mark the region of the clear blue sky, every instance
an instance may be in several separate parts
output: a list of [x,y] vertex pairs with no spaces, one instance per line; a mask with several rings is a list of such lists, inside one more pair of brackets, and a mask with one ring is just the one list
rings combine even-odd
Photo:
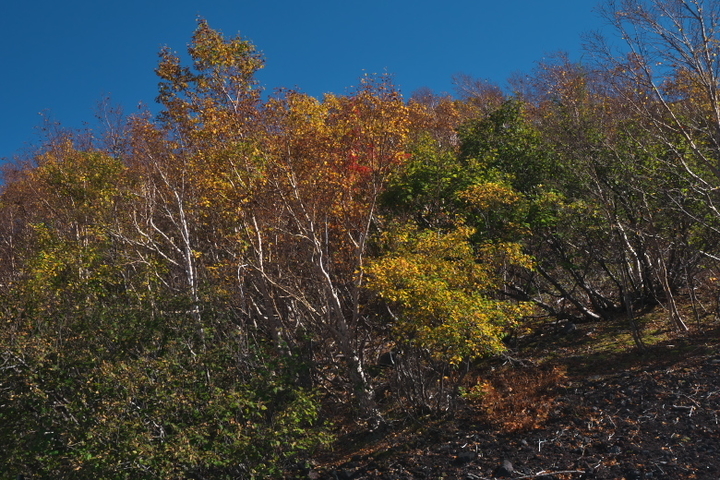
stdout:
[[388,72],[395,75],[396,82],[406,97],[420,87],[428,87],[437,92],[453,92],[452,75],[462,73],[503,84],[514,72],[530,72],[537,61],[559,50],[570,52],[572,59],[581,59],[581,33],[600,28],[603,23],[593,11],[597,0],[444,0],[350,0],[128,0],[113,2],[82,0],[5,0],[0,7],[0,157],[10,158],[36,139],[35,132],[44,111],[67,127],[79,128],[93,119],[96,104],[105,94],[131,114],[141,101],[153,108],[158,83],[154,73],[159,49],[165,45],[183,54],[199,16],[206,18],[212,27],[231,37],[238,33],[253,42],[266,56],[266,67],[258,77],[268,90],[280,87],[296,87],[316,97],[326,92],[343,93],[364,73]]

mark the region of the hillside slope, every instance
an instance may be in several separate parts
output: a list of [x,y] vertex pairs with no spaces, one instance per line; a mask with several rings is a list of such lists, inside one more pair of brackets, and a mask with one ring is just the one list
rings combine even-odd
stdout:
[[681,338],[658,330],[653,338],[651,325],[645,326],[646,338],[655,343],[639,354],[627,342],[627,333],[617,327],[586,324],[569,336],[560,336],[542,328],[522,339],[512,358],[521,360],[487,364],[477,375],[483,382],[482,394],[453,412],[442,417],[406,418],[393,423],[382,433],[369,433],[353,428],[338,440],[336,450],[315,461],[313,468],[291,473],[291,478],[330,479],[482,479],[501,478],[524,479],[720,479],[720,352],[717,326]]

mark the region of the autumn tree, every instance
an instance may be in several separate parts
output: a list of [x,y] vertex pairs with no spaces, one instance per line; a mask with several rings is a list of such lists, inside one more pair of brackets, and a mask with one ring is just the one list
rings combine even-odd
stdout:
[[313,355],[306,345],[321,345],[317,358],[344,358],[343,376],[347,376],[363,410],[372,411],[372,391],[364,370],[363,348],[367,321],[362,315],[363,278],[362,269],[373,229],[377,224],[377,200],[392,172],[404,161],[408,122],[407,107],[388,79],[365,77],[354,93],[346,96],[328,95],[321,101],[297,92],[283,92],[260,108],[257,86],[253,74],[263,63],[251,44],[239,38],[227,40],[201,20],[189,50],[193,67],[183,66],[177,56],[163,50],[158,71],[162,81],[159,99],[165,108],[158,124],[140,117],[134,121],[132,165],[139,178],[134,214],[134,232],[125,232],[136,249],[181,273],[191,308],[201,344],[203,335],[202,309],[209,306],[201,293],[210,287],[231,306],[231,315],[240,324],[251,325],[271,338],[279,355]]
[[462,225],[448,232],[427,229],[421,230],[409,223],[387,231],[384,236],[385,244],[383,254],[373,259],[365,269],[370,278],[369,287],[375,291],[388,303],[387,310],[391,317],[391,338],[406,356],[412,349],[427,350],[433,359],[441,361],[441,365],[452,366],[502,352],[506,349],[501,340],[523,317],[531,312],[529,305],[510,301],[496,295],[503,287],[503,277],[496,272],[497,264],[510,263],[530,268],[532,261],[521,252],[518,245],[507,244],[486,244],[478,248],[471,243],[472,229]]
[[387,77],[366,77],[354,93],[343,97],[328,95],[321,101],[297,92],[289,92],[269,102],[265,114],[267,131],[261,154],[266,166],[267,181],[250,210],[243,214],[251,256],[247,270],[256,286],[263,285],[265,299],[258,303],[265,316],[282,326],[289,343],[296,343],[303,330],[318,340],[317,347],[325,359],[340,355],[344,360],[343,375],[347,375],[363,412],[374,412],[372,387],[366,373],[364,350],[367,339],[368,318],[364,311],[364,265],[373,231],[377,227],[378,200],[391,174],[404,162],[408,120],[407,108]]

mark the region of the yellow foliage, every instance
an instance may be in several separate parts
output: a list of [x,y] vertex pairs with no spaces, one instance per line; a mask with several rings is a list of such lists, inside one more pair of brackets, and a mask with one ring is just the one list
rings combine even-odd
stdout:
[[472,185],[467,189],[459,194],[460,198],[480,209],[484,210],[503,205],[512,205],[516,203],[520,200],[520,196],[511,186],[496,182],[486,182]]
[[[391,247],[390,252],[372,261],[366,269],[369,278],[369,287],[400,310],[395,328],[396,334],[423,348],[429,349],[435,357],[456,364],[467,358],[474,358],[504,350],[501,338],[506,329],[529,312],[529,305],[493,299],[492,292],[501,287],[501,278],[495,274],[496,264],[478,262],[478,257],[468,239],[474,230],[462,225],[452,232],[419,231],[415,226],[406,226],[385,236]],[[485,262],[500,260],[524,266],[530,266],[529,258],[520,252],[519,246],[507,243],[482,248],[482,257]]]

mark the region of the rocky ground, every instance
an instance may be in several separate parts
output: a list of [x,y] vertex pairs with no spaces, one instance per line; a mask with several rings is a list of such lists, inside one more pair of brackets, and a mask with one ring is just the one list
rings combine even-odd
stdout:
[[597,326],[584,325],[562,339],[552,332],[535,331],[513,353],[523,361],[491,366],[483,375],[482,395],[450,414],[393,423],[382,432],[368,433],[359,428],[340,437],[335,450],[315,461],[313,468],[291,473],[289,478],[330,479],[540,479],[720,479],[720,338],[717,326],[680,337],[664,336],[641,354],[622,341],[620,332],[615,347],[604,345]]

